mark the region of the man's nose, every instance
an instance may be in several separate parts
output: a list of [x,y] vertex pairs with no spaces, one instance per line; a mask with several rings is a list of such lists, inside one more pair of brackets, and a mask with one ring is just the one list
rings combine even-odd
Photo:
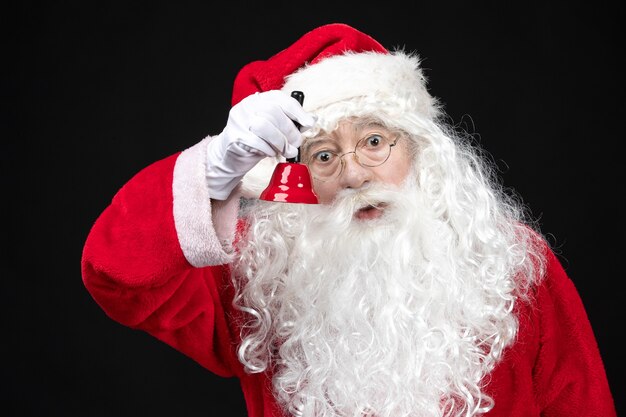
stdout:
[[343,156],[342,159],[343,168],[339,178],[339,181],[342,188],[350,188],[357,189],[367,184],[371,179],[372,173],[370,169],[361,165],[358,160],[356,153],[352,152]]

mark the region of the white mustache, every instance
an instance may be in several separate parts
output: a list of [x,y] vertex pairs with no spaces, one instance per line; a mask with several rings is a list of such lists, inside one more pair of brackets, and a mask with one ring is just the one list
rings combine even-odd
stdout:
[[403,200],[406,200],[406,191],[403,192],[402,188],[379,183],[371,183],[364,187],[357,189],[345,189],[340,191],[330,205],[311,205],[305,208],[311,210],[310,215],[311,222],[313,227],[327,228],[339,230],[347,230],[354,221],[354,214],[359,210],[368,207],[380,207],[384,205],[386,211],[391,211],[395,207],[401,205]]
[[395,187],[393,188],[388,185],[377,183],[373,183],[359,189],[345,189],[340,191],[331,206],[342,206],[353,207],[357,209],[369,206],[373,206],[375,207],[383,203],[387,204],[391,203],[401,195],[400,189]]

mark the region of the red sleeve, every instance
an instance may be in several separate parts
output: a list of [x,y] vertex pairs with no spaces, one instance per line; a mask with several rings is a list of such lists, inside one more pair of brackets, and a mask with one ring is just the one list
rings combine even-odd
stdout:
[[542,417],[569,417],[574,416],[597,417],[615,417],[616,413],[613,400],[596,340],[581,299],[574,285],[553,253],[549,253],[548,275],[536,294],[537,299],[539,335],[539,351],[533,371],[533,377],[535,393]]
[[173,213],[173,195],[172,186],[177,154],[156,163],[142,170],[123,187],[93,225],[83,249],[82,270],[84,284],[95,300],[111,318],[126,326],[144,330],[189,356],[214,373],[223,376],[231,376],[238,371],[234,350],[235,338],[227,323],[225,310],[230,304],[229,268],[223,265],[195,267],[189,263],[180,244]]

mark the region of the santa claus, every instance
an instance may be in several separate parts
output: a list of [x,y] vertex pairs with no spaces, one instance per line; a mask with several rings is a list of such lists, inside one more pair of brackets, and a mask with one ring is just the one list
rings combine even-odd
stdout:
[[[488,161],[469,138],[445,125],[439,102],[428,93],[418,56],[401,50],[389,51],[369,36],[343,24],[330,24],[313,30],[273,57],[244,66],[235,81],[232,108],[224,130],[181,152],[150,165],[130,180],[96,221],[85,244],[82,267],[85,286],[109,316],[123,324],[146,331],[189,356],[216,375],[239,377],[251,417],[271,416],[414,417],[439,416],[615,416],[615,409],[596,341],[578,293],[517,197],[505,192]],[[298,155],[309,170],[318,204],[286,204],[257,198],[269,181],[275,164]],[[305,93],[302,106],[289,95],[293,90]]]

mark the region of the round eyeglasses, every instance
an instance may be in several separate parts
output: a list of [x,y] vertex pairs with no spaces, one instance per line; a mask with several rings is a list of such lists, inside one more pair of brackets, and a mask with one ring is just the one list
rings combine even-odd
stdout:
[[314,150],[302,160],[308,167],[314,179],[324,182],[331,181],[339,177],[344,169],[345,164],[343,157],[353,153],[355,161],[364,167],[376,167],[385,163],[388,159],[391,153],[392,148],[396,145],[400,136],[397,136],[393,141],[383,135],[376,133],[367,136],[359,140],[356,145],[354,150],[341,154],[326,148],[319,150]]

